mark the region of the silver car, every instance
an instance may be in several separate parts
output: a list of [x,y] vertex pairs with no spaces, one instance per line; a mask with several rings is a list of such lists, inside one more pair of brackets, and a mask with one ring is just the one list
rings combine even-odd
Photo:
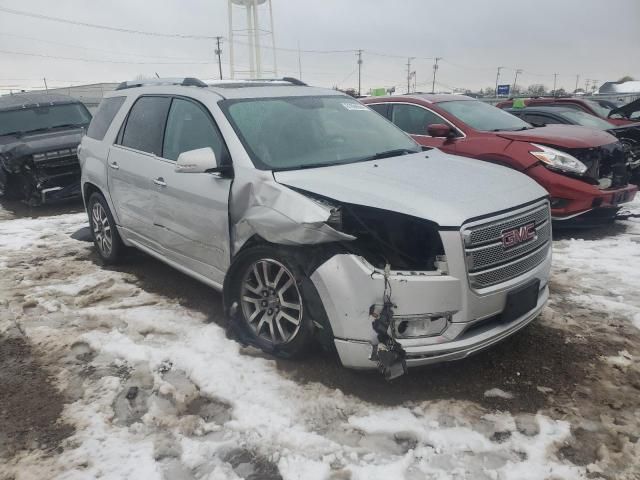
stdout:
[[403,373],[409,367],[465,357],[498,342],[533,321],[547,301],[551,256],[551,229],[547,192],[526,176],[506,168],[420,148],[411,138],[372,110],[338,91],[309,87],[296,80],[224,82],[209,85],[192,78],[123,84],[103,100],[78,150],[82,169],[82,190],[97,250],[105,263],[118,261],[124,246],[133,246],[222,292],[229,325],[242,341],[284,358],[302,355],[315,340],[336,353],[345,367],[380,368],[389,379]]

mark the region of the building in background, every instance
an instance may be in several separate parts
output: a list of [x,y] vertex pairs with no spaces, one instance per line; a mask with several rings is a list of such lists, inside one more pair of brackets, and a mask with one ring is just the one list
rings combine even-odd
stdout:
[[640,81],[634,80],[629,81],[621,82],[605,82],[599,89],[598,94],[640,94]]

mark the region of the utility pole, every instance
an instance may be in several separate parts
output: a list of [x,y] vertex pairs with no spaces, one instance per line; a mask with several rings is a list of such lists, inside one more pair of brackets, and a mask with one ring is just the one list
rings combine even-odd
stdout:
[[362,56],[362,51],[360,48],[357,52],[358,60],[357,59],[358,69],[358,96],[361,96],[361,76]]
[[498,95],[498,86],[500,75],[500,71],[505,67],[500,66],[498,67],[497,68],[496,83],[495,92],[495,96],[497,99]]
[[557,95],[556,91],[557,79],[558,73],[555,73],[553,74],[554,78],[553,95],[555,98]]
[[580,76],[579,74],[577,75],[576,76],[576,83],[575,85],[574,94],[577,92]]
[[46,78],[43,78],[45,89],[46,92],[48,92],[48,88]]
[[587,95],[589,91],[590,79],[585,79],[585,92]]
[[220,43],[222,38],[221,36],[216,36],[216,42],[217,46],[215,52],[218,58],[219,76],[220,80],[222,80],[222,76],[221,57],[221,47]]
[[412,76],[411,71],[411,61],[413,58],[414,57],[409,57],[407,61],[407,94],[409,94],[411,90],[410,81]]
[[517,80],[519,74],[523,73],[523,71],[522,69],[518,69],[515,71],[514,84],[513,82],[512,94],[516,96],[516,92]]
[[592,82],[592,92],[594,92],[596,91],[598,87],[597,88],[598,80],[596,79],[595,78]]
[[435,83],[436,75],[438,68],[438,61],[442,59],[442,57],[436,57],[435,60],[435,62],[433,66],[433,72],[432,89],[431,94],[435,93]]

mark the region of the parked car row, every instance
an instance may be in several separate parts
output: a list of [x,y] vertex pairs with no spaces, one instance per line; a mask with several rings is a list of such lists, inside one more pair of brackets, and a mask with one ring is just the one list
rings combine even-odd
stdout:
[[631,160],[627,148],[609,133],[579,126],[551,125],[536,127],[498,108],[465,96],[446,95],[415,94],[411,95],[367,98],[362,101],[411,135],[421,145],[439,148],[443,151],[505,166],[523,173],[534,179],[549,192],[552,216],[557,225],[569,221],[572,226],[593,224],[612,220],[622,204],[633,199],[638,188],[629,182]]
[[[408,367],[464,358],[490,346],[523,328],[537,316],[547,302],[551,257],[552,220],[588,223],[612,219],[622,203],[632,199],[638,188],[628,183],[628,149],[607,131],[572,125],[535,126],[505,111],[467,97],[448,95],[409,95],[357,100],[336,91],[310,87],[295,79],[205,83],[193,78],[126,82],[104,97],[76,152],[80,186],[97,252],[105,263],[119,262],[125,247],[135,247],[222,292],[229,326],[240,340],[282,357],[299,357],[316,341],[336,353],[343,365],[352,368],[379,368],[389,379],[405,373]],[[44,188],[35,170],[40,158],[49,159],[51,146],[26,136],[28,126],[10,133],[29,146],[3,151],[3,189],[7,193],[17,177],[31,179],[29,198],[70,191],[72,182]],[[74,132],[87,126],[88,113],[77,107],[75,121],[50,121],[41,128],[51,135],[72,126]],[[58,104],[22,102],[48,116]]]

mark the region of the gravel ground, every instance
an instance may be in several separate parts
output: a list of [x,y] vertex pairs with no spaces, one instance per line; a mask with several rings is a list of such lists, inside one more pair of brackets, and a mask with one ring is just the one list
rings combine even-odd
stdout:
[[[184,370],[177,370],[182,354],[175,350],[170,362],[153,352],[183,347],[185,335],[200,325],[219,335],[223,324],[220,294],[143,254],[132,251],[123,266],[103,268],[88,242],[82,219],[81,205],[73,203],[40,211],[5,202],[0,212],[0,312],[0,479],[121,477],[115,465],[91,457],[92,448],[115,449],[104,437],[143,446],[143,439],[152,439],[151,469],[161,478],[384,478],[571,478],[640,479],[640,298],[640,223],[632,219],[601,229],[557,234],[554,244],[554,270],[551,286],[552,300],[539,320],[494,348],[463,361],[410,370],[410,374],[388,384],[377,373],[348,371],[325,353],[315,350],[303,361],[273,361],[220,336],[225,356],[210,369],[227,369],[222,375],[230,383],[250,380],[258,371],[299,410],[289,426],[251,426],[242,413],[243,403],[201,371],[184,356]],[[392,425],[400,425],[405,411],[432,420],[424,432],[446,428],[449,440],[441,445],[398,427],[382,427],[388,414]],[[298,438],[280,439],[276,430],[297,428],[297,418],[303,431],[331,442],[331,447]],[[465,439],[479,433],[487,444],[452,443],[451,426],[467,429]],[[194,455],[193,438],[211,449]],[[210,442],[223,440],[230,444],[214,452]],[[260,409],[258,399],[249,399],[246,407]],[[106,425],[91,423],[102,414]],[[316,413],[310,404],[322,397]],[[381,421],[364,421],[374,413]],[[391,444],[380,437],[391,432]],[[230,369],[247,367],[247,374]],[[181,323],[172,319],[185,314]]]

